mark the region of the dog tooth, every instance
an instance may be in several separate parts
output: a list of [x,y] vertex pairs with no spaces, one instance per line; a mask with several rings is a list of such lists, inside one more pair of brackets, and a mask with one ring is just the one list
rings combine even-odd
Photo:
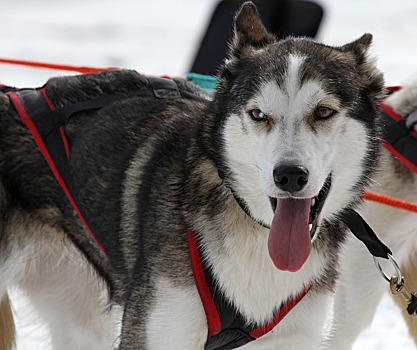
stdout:
[[309,224],[309,230],[310,232],[313,226],[312,224]]
[[311,207],[313,207],[316,203],[316,199],[314,196],[311,200]]

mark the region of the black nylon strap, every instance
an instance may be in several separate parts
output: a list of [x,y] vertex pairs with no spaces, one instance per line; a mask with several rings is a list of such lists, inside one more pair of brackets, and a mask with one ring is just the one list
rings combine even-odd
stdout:
[[147,77],[152,87],[153,92],[156,97],[162,99],[181,99],[181,95],[178,87],[175,81],[171,79],[162,78],[156,77]]
[[391,251],[386,245],[381,242],[372,229],[362,217],[355,211],[351,209],[346,209],[341,218],[342,220],[356,237],[363,242],[369,251],[373,256],[388,259],[387,254],[393,255]]
[[411,130],[417,122],[417,110],[411,113],[407,116],[406,116],[405,120],[406,124],[406,127]]
[[417,122],[417,111],[415,111],[404,118],[397,121],[387,113],[383,112],[382,115],[384,126],[384,139],[389,147],[387,147],[393,155],[412,171],[417,172],[417,138],[415,132],[412,132],[412,129]]
[[257,327],[248,327],[240,313],[236,309],[234,306],[229,303],[218,288],[212,272],[205,259],[201,259],[202,264],[207,284],[211,292],[213,301],[215,305],[221,321],[221,332],[214,336],[209,337],[205,345],[205,350],[227,350],[236,348],[254,340],[248,333],[255,329]]
[[0,84],[0,92],[5,93],[12,91],[16,91],[16,88],[13,87]]
[[43,128],[54,125],[53,114],[49,106],[44,97],[38,89],[23,89],[16,92],[16,93],[23,105],[28,115],[34,123],[48,151],[60,173],[65,182],[68,183],[68,161],[64,144],[58,127],[53,128],[47,135],[43,135],[41,132]]
[[382,113],[384,128],[384,140],[389,143],[393,145],[400,141],[401,139],[405,137],[409,134],[409,130],[406,125],[404,120],[396,121],[387,114],[386,113]]
[[407,311],[409,315],[415,315],[417,311],[417,294],[414,292],[412,292],[411,295],[412,295],[412,299],[411,303],[407,306]]
[[33,119],[38,128],[39,133],[44,137],[61,126],[67,125],[72,115],[78,112],[99,109],[108,106],[116,101],[119,101],[133,97],[151,96],[151,92],[148,90],[137,90],[128,92],[112,94],[89,100],[79,102],[66,106],[58,108],[54,111],[49,113],[49,115],[45,115],[45,112],[36,116]]
[[[182,97],[190,99],[200,99],[202,98],[187,91],[180,91],[177,84],[174,80],[155,77],[148,78],[150,85],[148,89],[134,90],[129,92],[109,94],[97,98],[79,102],[58,108],[54,111],[44,110],[40,113],[35,113],[32,118],[37,127],[38,131],[42,137],[46,137],[52,132],[61,126],[67,125],[72,115],[78,112],[98,109],[103,108],[117,101],[121,101],[133,97],[151,97],[155,96],[162,99],[181,99]],[[18,92],[23,94],[23,99],[27,93],[28,97],[32,98],[34,89],[23,89]]]
[[238,348],[254,340],[248,334],[243,331],[239,329],[227,329],[214,336],[209,337],[205,345],[205,350],[230,350]]
[[39,133],[43,138],[63,124],[56,122],[54,114],[49,107],[41,93],[36,89],[20,89],[17,93],[27,112],[30,117],[36,126]]

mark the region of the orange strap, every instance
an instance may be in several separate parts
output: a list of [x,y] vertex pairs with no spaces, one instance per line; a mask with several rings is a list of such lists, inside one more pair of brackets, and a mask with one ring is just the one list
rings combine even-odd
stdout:
[[395,208],[405,210],[412,212],[417,213],[417,204],[403,200],[384,195],[372,192],[365,192],[363,196],[363,199],[394,207]]
[[112,67],[104,68],[100,68],[80,66],[62,65],[58,64],[46,63],[30,61],[23,60],[11,59],[0,58],[0,63],[11,64],[25,66],[40,68],[45,68],[57,70],[69,71],[83,73],[83,74],[90,73],[96,73],[106,71],[120,69]]

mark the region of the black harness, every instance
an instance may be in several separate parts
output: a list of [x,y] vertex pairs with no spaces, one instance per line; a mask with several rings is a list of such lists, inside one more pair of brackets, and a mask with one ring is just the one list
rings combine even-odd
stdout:
[[106,251],[89,226],[73,197],[69,189],[70,180],[68,168],[69,168],[68,160],[70,156],[70,146],[64,130],[73,114],[83,111],[96,110],[108,106],[114,102],[136,97],[152,97],[164,99],[176,99],[180,98],[199,99],[200,97],[184,90],[180,90],[174,80],[154,77],[147,78],[149,83],[147,88],[121,93],[108,94],[97,98],[82,101],[61,107],[56,107],[51,101],[47,95],[45,87],[37,89],[28,88],[24,89],[16,89],[0,85],[0,90],[6,93],[19,115],[22,121],[29,129],[38,147],[48,164],[53,174],[74,208],[82,222],[99,248],[106,254]]
[[216,284],[213,273],[207,263],[206,259],[201,258],[196,236],[193,231],[188,231],[188,238],[189,249],[194,278],[205,312],[208,325],[208,338],[205,346],[205,350],[224,350],[235,349],[261,337],[271,331],[304,297],[308,292],[310,288],[306,287],[303,291],[293,298],[288,299],[275,313],[272,319],[266,324],[259,326],[247,324],[241,314],[236,311],[236,307],[226,301]]
[[[381,103],[381,108],[383,112],[384,138],[384,146],[398,159],[413,172],[417,172],[417,133],[414,129],[414,127],[417,123],[417,110],[414,111],[403,117],[397,114],[391,107],[384,103]],[[390,88],[391,92],[400,89],[398,88]]]

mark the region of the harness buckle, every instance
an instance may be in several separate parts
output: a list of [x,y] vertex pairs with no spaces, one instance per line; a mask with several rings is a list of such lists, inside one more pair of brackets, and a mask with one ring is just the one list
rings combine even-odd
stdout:
[[405,281],[398,264],[391,254],[388,254],[388,257],[393,267],[394,267],[395,273],[391,278],[387,275],[380,265],[376,257],[374,257],[374,261],[376,266],[382,277],[390,283],[390,289],[391,293],[395,296],[402,296],[405,302],[408,314],[413,317],[417,317],[417,293],[413,292],[409,292],[405,287]]
[[414,129],[415,124],[417,124],[417,110],[415,111],[414,111],[407,116],[405,118],[405,122],[406,126],[410,131],[413,127]]
[[412,293],[407,290],[404,285],[404,280],[403,276],[400,281],[397,276],[393,275],[390,280],[390,287],[391,293],[395,296],[402,296],[407,306],[407,311],[411,317],[417,317],[417,295],[416,293]]

